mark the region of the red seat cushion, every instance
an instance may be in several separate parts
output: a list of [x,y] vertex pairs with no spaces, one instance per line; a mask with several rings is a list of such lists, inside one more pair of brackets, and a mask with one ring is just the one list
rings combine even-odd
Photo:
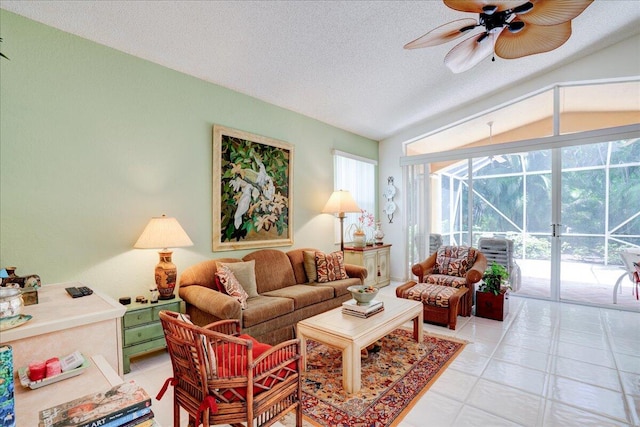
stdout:
[[[244,346],[233,346],[226,344],[216,349],[218,373],[218,377],[239,376],[247,375],[246,367],[247,365],[246,356],[242,356],[241,349]],[[259,342],[254,338],[243,333],[239,338],[252,341],[253,345],[253,356],[254,360],[272,347],[271,345]],[[224,398],[230,401],[239,400],[232,391],[228,390],[223,393]],[[239,387],[234,389],[243,399],[246,398],[246,387]],[[265,383],[265,387],[270,387],[276,379],[268,379]],[[295,370],[296,366],[296,362],[292,362],[286,366],[291,369]],[[266,390],[260,389],[254,389],[254,394],[259,394]],[[278,377],[283,378],[285,374],[283,371]],[[269,365],[266,369],[272,369]]]

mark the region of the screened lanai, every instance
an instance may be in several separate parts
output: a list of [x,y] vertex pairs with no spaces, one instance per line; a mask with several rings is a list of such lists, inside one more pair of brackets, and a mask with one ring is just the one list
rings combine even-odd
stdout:
[[[441,235],[444,244],[469,245],[477,246],[479,239],[489,237],[507,238],[513,241],[513,257],[521,272],[520,285],[513,291],[520,295],[598,305],[615,305],[620,308],[640,311],[640,305],[632,281],[624,278],[614,292],[614,288],[624,271],[619,251],[640,247],[640,109],[636,103],[608,128],[594,129],[594,111],[589,112],[585,131],[580,131],[578,110],[570,112],[571,130],[562,134],[562,114],[554,114],[549,118],[536,121],[552,123],[550,135],[509,142],[503,132],[497,137],[501,142],[497,145],[491,129],[497,120],[504,120],[494,111],[472,120],[491,119],[482,126],[489,135],[484,141],[447,152],[416,154],[421,142],[411,148],[415,155],[403,159],[410,198],[407,221],[409,266],[429,255],[429,235]],[[567,111],[559,107],[563,88],[558,86],[526,98],[524,102],[551,96],[556,111]],[[624,82],[628,90],[631,85],[638,93],[638,82]],[[448,139],[456,133],[447,129]],[[524,124],[511,133],[522,131]]]

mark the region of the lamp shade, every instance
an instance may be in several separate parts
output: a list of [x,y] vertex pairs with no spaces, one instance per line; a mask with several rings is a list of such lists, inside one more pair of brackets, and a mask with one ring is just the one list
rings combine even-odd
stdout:
[[193,243],[182,227],[175,218],[163,215],[160,217],[153,217],[145,228],[133,248],[142,249],[180,247],[193,246]]
[[361,210],[356,203],[349,191],[343,190],[337,190],[339,191],[334,191],[321,213],[329,213],[338,214],[342,213],[355,212],[359,213]]
[[327,203],[322,211],[324,213],[337,214],[340,221],[340,248],[342,252],[344,249],[344,233],[343,224],[345,216],[345,213],[359,213],[361,210],[351,195],[349,191],[343,190],[337,190],[339,191],[334,191]]

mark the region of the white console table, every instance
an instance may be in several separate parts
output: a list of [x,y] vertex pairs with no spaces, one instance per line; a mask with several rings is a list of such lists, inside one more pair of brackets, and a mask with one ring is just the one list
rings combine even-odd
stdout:
[[[127,309],[110,297],[96,291],[91,295],[78,298],[71,298],[64,289],[70,286],[83,286],[76,282],[45,285],[38,290],[39,303],[23,307],[23,314],[31,315],[32,319],[26,323],[15,328],[0,332],[0,344],[12,345],[13,351],[13,360],[14,370],[29,364],[32,360],[46,360],[52,357],[65,356],[77,350],[87,356],[98,354],[102,355],[118,374],[123,376],[121,319]],[[21,386],[16,383],[16,389]]]

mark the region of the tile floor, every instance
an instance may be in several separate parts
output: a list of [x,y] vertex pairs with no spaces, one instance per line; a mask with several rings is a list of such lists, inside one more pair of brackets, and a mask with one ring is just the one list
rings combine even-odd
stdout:
[[[453,426],[640,426],[640,313],[549,302],[540,300],[511,297],[509,314],[504,322],[474,317],[459,317],[456,331],[424,323],[425,332],[450,335],[467,340],[469,344],[402,421],[399,427]],[[154,396],[171,373],[170,362],[165,351],[132,360],[132,373],[126,375],[125,379],[135,379]],[[169,390],[161,402],[154,401],[153,408],[160,426],[172,427],[172,394]],[[394,295],[394,284],[382,289],[383,294]],[[187,426],[186,415],[182,413],[182,426]]]

